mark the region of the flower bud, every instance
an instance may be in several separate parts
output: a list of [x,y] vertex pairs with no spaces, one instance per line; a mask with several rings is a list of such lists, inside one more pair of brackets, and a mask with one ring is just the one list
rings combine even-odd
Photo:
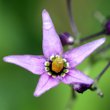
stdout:
[[72,45],[74,43],[74,39],[73,38],[69,33],[65,32],[61,34],[59,34],[59,36],[63,46],[68,45]]
[[89,85],[85,84],[74,84],[73,89],[74,87],[74,90],[80,93],[82,93],[87,90],[90,89],[90,86],[91,88],[92,84],[91,85],[87,84]]
[[105,34],[110,35],[110,20],[108,20],[105,25]]

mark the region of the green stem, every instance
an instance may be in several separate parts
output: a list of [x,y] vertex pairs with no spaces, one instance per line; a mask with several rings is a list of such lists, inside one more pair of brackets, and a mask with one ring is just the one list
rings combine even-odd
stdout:
[[80,39],[80,41],[81,43],[86,41],[89,40],[99,37],[101,35],[105,34],[105,30],[102,31],[94,34]]
[[109,67],[110,66],[110,62],[108,62],[106,66],[104,68],[95,79],[94,83],[90,89],[93,91],[96,91],[99,96],[102,97],[103,97],[103,93],[100,88],[99,88],[97,84],[102,76],[106,71]]
[[70,98],[68,102],[65,110],[72,110],[72,108],[76,99],[77,98],[76,93],[72,86],[70,86],[71,88],[71,94]]
[[95,80],[97,83],[105,72],[106,72],[110,65],[110,62],[108,62],[106,66],[104,68],[99,74],[96,78]]
[[73,32],[75,37],[79,35],[79,33],[76,25],[74,21],[74,18],[72,14],[72,7],[71,3],[72,5],[72,0],[66,0],[67,4],[67,9],[69,17],[69,19],[72,31]]

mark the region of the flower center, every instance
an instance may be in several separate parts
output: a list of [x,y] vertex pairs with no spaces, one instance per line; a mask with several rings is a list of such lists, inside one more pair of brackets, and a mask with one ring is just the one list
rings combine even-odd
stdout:
[[67,72],[68,74],[69,70],[68,71],[69,63],[65,60],[67,59],[63,59],[61,56],[55,55],[57,56],[51,56],[49,61],[46,61],[45,64],[45,69],[47,73],[53,77],[60,76],[64,77]]
[[62,70],[64,66],[64,62],[62,58],[61,57],[57,57],[57,59],[56,57],[52,63],[52,71],[56,72],[57,73],[61,72],[61,70]]

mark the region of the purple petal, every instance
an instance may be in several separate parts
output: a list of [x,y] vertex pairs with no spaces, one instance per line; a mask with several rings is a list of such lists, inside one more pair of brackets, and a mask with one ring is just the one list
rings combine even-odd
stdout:
[[4,57],[4,61],[7,62],[15,64],[20,66],[35,74],[40,74],[44,73],[44,66],[45,58],[42,56],[27,55],[11,55],[13,56],[8,56]]
[[57,55],[55,54],[61,55],[63,51],[61,42],[59,37],[57,33],[56,32],[55,27],[54,29],[54,25],[50,17],[48,12],[45,10],[44,9],[42,13],[43,27],[43,50],[44,56],[48,58],[52,55]]
[[36,89],[34,93],[34,96],[39,96],[53,87],[57,86],[59,84],[59,80],[57,79],[52,78],[52,77],[45,73],[46,74],[42,74],[39,81]]
[[64,58],[66,58],[70,64],[71,67],[74,67],[81,63],[85,58],[89,56],[92,52],[100,46],[105,42],[105,38],[101,38],[101,39],[93,41],[81,46],[70,50],[65,53],[64,52],[64,56],[63,54]]
[[94,82],[93,79],[89,78],[89,77],[78,70],[74,69],[72,70],[70,70],[68,74],[67,72],[67,74],[62,80],[64,83],[69,84],[83,84],[90,85]]

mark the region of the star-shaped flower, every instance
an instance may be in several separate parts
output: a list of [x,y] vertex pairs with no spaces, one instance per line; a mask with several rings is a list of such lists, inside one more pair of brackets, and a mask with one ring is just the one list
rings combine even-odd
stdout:
[[44,56],[28,55],[16,55],[8,56],[4,57],[4,61],[18,65],[28,70],[34,74],[41,75],[41,76],[36,89],[34,93],[35,96],[39,96],[48,90],[56,86],[61,82],[65,83],[66,84],[71,84],[75,85],[76,91],[78,88],[81,89],[86,86],[89,87],[93,84],[94,80],[90,78],[75,68],[78,65],[88,56],[97,48],[104,43],[105,39],[106,38],[102,38],[86,44],[82,46],[75,48],[63,53],[63,48],[60,40],[58,34],[57,34],[53,23],[50,17],[48,12],[45,10],[44,9],[42,13],[43,27],[43,52]]

